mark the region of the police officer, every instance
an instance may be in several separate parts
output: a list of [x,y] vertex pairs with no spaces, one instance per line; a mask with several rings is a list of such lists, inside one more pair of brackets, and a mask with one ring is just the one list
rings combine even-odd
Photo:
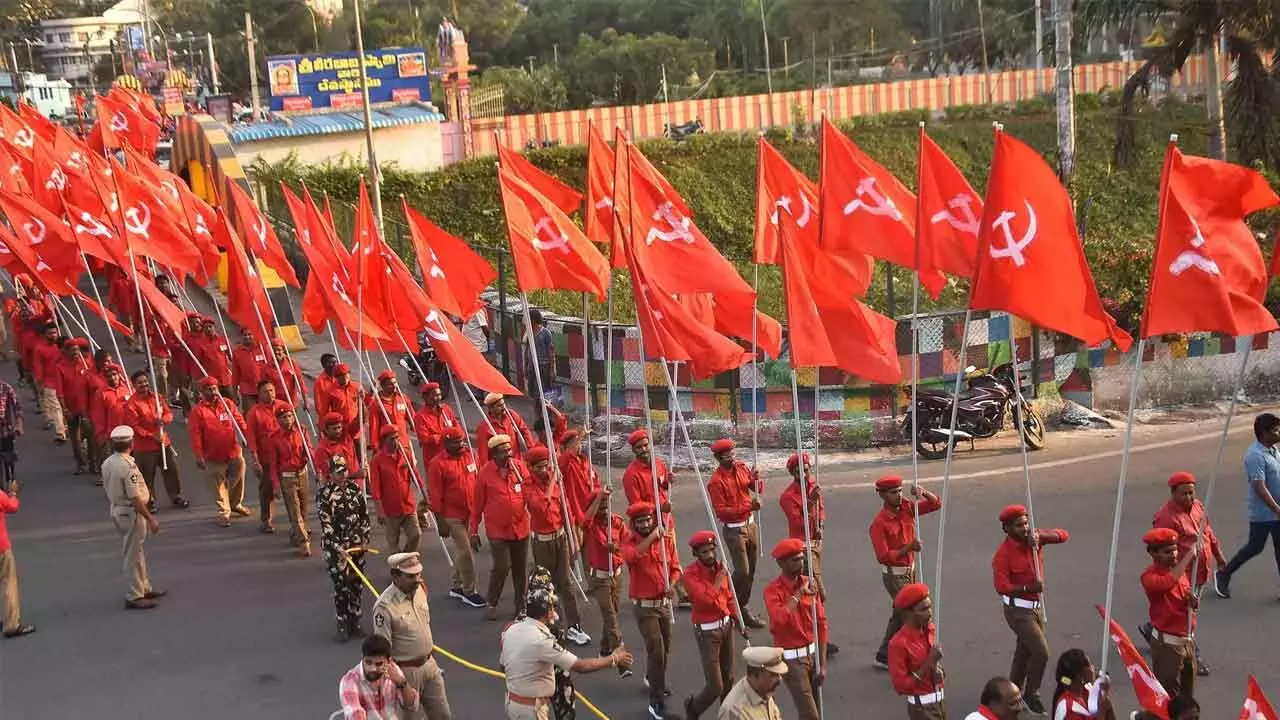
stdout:
[[748,666],[747,675],[737,682],[722,701],[717,716],[717,720],[781,720],[783,716],[772,696],[788,673],[788,667],[783,656],[784,652],[781,648],[763,646],[746,648],[742,654]]
[[451,720],[452,715],[448,700],[442,671],[434,657],[434,645],[430,622],[430,612],[421,575],[423,568],[418,551],[391,554],[387,560],[391,573],[392,584],[380,595],[373,608],[374,633],[388,639],[392,645],[392,659],[402,669],[409,684],[417,690],[427,720]]
[[144,610],[156,608],[155,601],[167,593],[153,589],[148,576],[143,546],[147,536],[159,532],[160,524],[147,508],[151,498],[146,483],[132,456],[134,432],[130,426],[120,424],[109,433],[113,453],[102,465],[102,479],[114,525],[123,537],[123,571],[128,587],[125,603],[126,610]]
[[596,658],[580,658],[565,649],[551,630],[560,620],[558,612],[559,598],[550,584],[536,584],[531,581],[525,604],[525,617],[509,626],[502,634],[501,664],[506,677],[507,689],[506,710],[509,720],[551,720],[553,697],[557,693],[556,668],[563,672],[593,673],[602,669],[629,665],[633,660],[631,653],[620,646],[607,655]]

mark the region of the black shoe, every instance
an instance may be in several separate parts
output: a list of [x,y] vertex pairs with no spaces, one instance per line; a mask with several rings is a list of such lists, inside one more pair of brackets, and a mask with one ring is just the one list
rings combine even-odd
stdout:
[[472,608],[481,609],[485,608],[487,604],[485,597],[475,592],[473,592],[463,598],[462,597],[462,602],[466,605]]
[[1214,575],[1214,591],[1220,598],[1227,599],[1231,598],[1229,585],[1231,575],[1224,570],[1217,570]]
[[1047,714],[1040,698],[1038,695],[1028,695],[1024,697],[1024,702],[1028,711],[1033,715],[1044,716]]
[[619,666],[617,669],[617,673],[620,679],[623,679],[631,677],[634,674],[632,669],[629,667]]
[[873,660],[872,664],[875,669],[883,671],[888,671],[889,667],[887,657],[876,656]]
[[653,720],[668,720],[665,708],[665,703],[660,702],[656,703],[650,703],[648,706],[649,717]]
[[840,651],[840,647],[836,644],[831,642],[828,642],[827,650],[828,656],[833,656],[837,655]]
[[349,628],[345,624],[338,626],[335,636],[336,643],[346,643],[351,637]]
[[1198,657],[1196,660],[1196,674],[1200,677],[1206,677],[1210,675],[1212,670],[1211,667],[1204,663]]
[[191,504],[188,500],[181,496],[176,496],[171,501],[171,505],[176,508],[183,509],[189,509]]
[[32,625],[21,625],[13,630],[5,631],[3,633],[3,637],[9,639],[31,634],[36,631],[36,627]]
[[126,600],[125,607],[128,610],[149,610],[157,607],[157,603],[144,597],[136,600]]

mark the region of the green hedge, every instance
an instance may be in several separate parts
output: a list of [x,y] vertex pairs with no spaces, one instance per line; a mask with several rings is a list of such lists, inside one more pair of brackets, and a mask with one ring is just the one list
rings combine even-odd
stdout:
[[[1113,96],[1078,96],[1077,169],[1071,190],[1087,226],[1084,245],[1103,298],[1126,326],[1133,326],[1143,301],[1152,252],[1161,161],[1169,134],[1178,133],[1183,151],[1200,155],[1207,151],[1207,125],[1202,104],[1167,98],[1159,105],[1138,108],[1138,144],[1133,169],[1115,170],[1112,155],[1118,109]],[[1056,163],[1056,125],[1051,103],[1039,99],[1010,107],[970,106],[952,108],[942,117],[928,117],[927,111],[857,117],[841,126],[860,146],[910,186],[915,184],[918,120],[929,120],[929,134],[948,152],[979,193],[984,190],[993,142],[990,122],[999,119],[1009,133],[1043,151],[1049,163]],[[656,139],[639,145],[689,202],[705,235],[750,278],[756,165],[755,136],[751,134],[698,135],[680,143]],[[492,158],[478,158],[431,173],[406,172],[389,165],[383,169],[389,235],[398,251],[410,252],[397,226],[399,195],[443,227],[488,250],[492,259],[506,241]],[[348,161],[322,166],[301,166],[294,161],[251,168],[251,174],[265,185],[272,198],[281,179],[293,185],[304,180],[314,192],[327,191],[336,201],[351,202],[356,198],[361,169]],[[767,135],[787,158],[811,177],[817,176],[818,152],[811,123],[772,131]],[[585,186],[585,147],[560,147],[529,152],[534,163],[579,188]],[[778,318],[783,314],[778,269],[766,266],[760,270],[762,309]],[[534,299],[558,312],[581,314],[581,298],[564,293],[547,293]],[[959,308],[964,302],[964,285],[953,282],[936,304],[922,297],[922,309]],[[910,273],[899,269],[895,273],[896,313],[910,312]],[[883,262],[868,299],[875,308],[886,311],[886,284]],[[629,299],[617,303],[619,318],[632,317]],[[623,276],[618,288],[629,293]]]

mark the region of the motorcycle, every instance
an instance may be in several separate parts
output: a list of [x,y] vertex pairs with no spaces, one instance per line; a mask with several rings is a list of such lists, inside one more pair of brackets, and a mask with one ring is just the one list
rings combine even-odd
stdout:
[[447,366],[439,358],[429,342],[425,333],[420,333],[418,339],[420,350],[416,357],[406,353],[399,359],[398,364],[407,371],[407,378],[411,386],[416,388],[424,382],[423,371],[427,374],[427,380],[444,385],[448,381]]
[[942,459],[946,454],[949,444],[968,439],[971,450],[975,439],[992,437],[1006,427],[1006,414],[1011,417],[1010,424],[1021,421],[1020,435],[1028,450],[1038,450],[1044,447],[1045,426],[1042,418],[1015,383],[1012,363],[1003,363],[989,372],[970,366],[965,370],[968,387],[960,393],[954,435],[950,431],[953,398],[951,392],[919,389],[916,400],[917,429],[913,432],[910,402],[905,408],[901,429],[905,438],[913,439],[920,456],[927,459]]
[[704,127],[699,118],[689,122],[677,124],[664,124],[664,135],[671,140],[680,141],[690,136],[704,133]]

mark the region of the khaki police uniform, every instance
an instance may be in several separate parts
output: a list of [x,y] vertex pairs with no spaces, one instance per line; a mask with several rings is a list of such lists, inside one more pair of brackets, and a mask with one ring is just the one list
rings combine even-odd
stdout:
[[143,477],[131,454],[116,452],[102,463],[102,477],[104,489],[110,505],[110,516],[117,530],[123,537],[123,573],[127,584],[126,601],[138,601],[153,590],[148,576],[143,545],[149,533],[145,518],[137,513],[133,502],[136,498],[145,504],[152,499]]
[[560,645],[545,624],[533,618],[526,618],[507,627],[502,636],[501,663],[505,674],[507,687],[506,712],[509,720],[552,720],[551,698],[556,689],[555,668],[568,672],[579,659]]
[[[721,702],[717,715],[717,720],[782,720],[782,714],[771,694],[763,697],[750,685],[749,674],[737,682]],[[749,668],[764,668],[779,676],[787,674],[788,666],[784,660],[782,648],[762,646],[746,648],[743,652],[743,656]]]
[[[402,670],[408,683],[418,691],[422,708],[428,720],[453,720],[448,700],[442,671],[433,655],[434,645],[430,624],[430,615],[425,588],[420,588],[409,597],[393,584],[379,596],[373,608],[374,632],[388,639],[392,646],[391,657]],[[389,564],[406,572],[422,571],[417,553],[398,553],[388,558]]]

